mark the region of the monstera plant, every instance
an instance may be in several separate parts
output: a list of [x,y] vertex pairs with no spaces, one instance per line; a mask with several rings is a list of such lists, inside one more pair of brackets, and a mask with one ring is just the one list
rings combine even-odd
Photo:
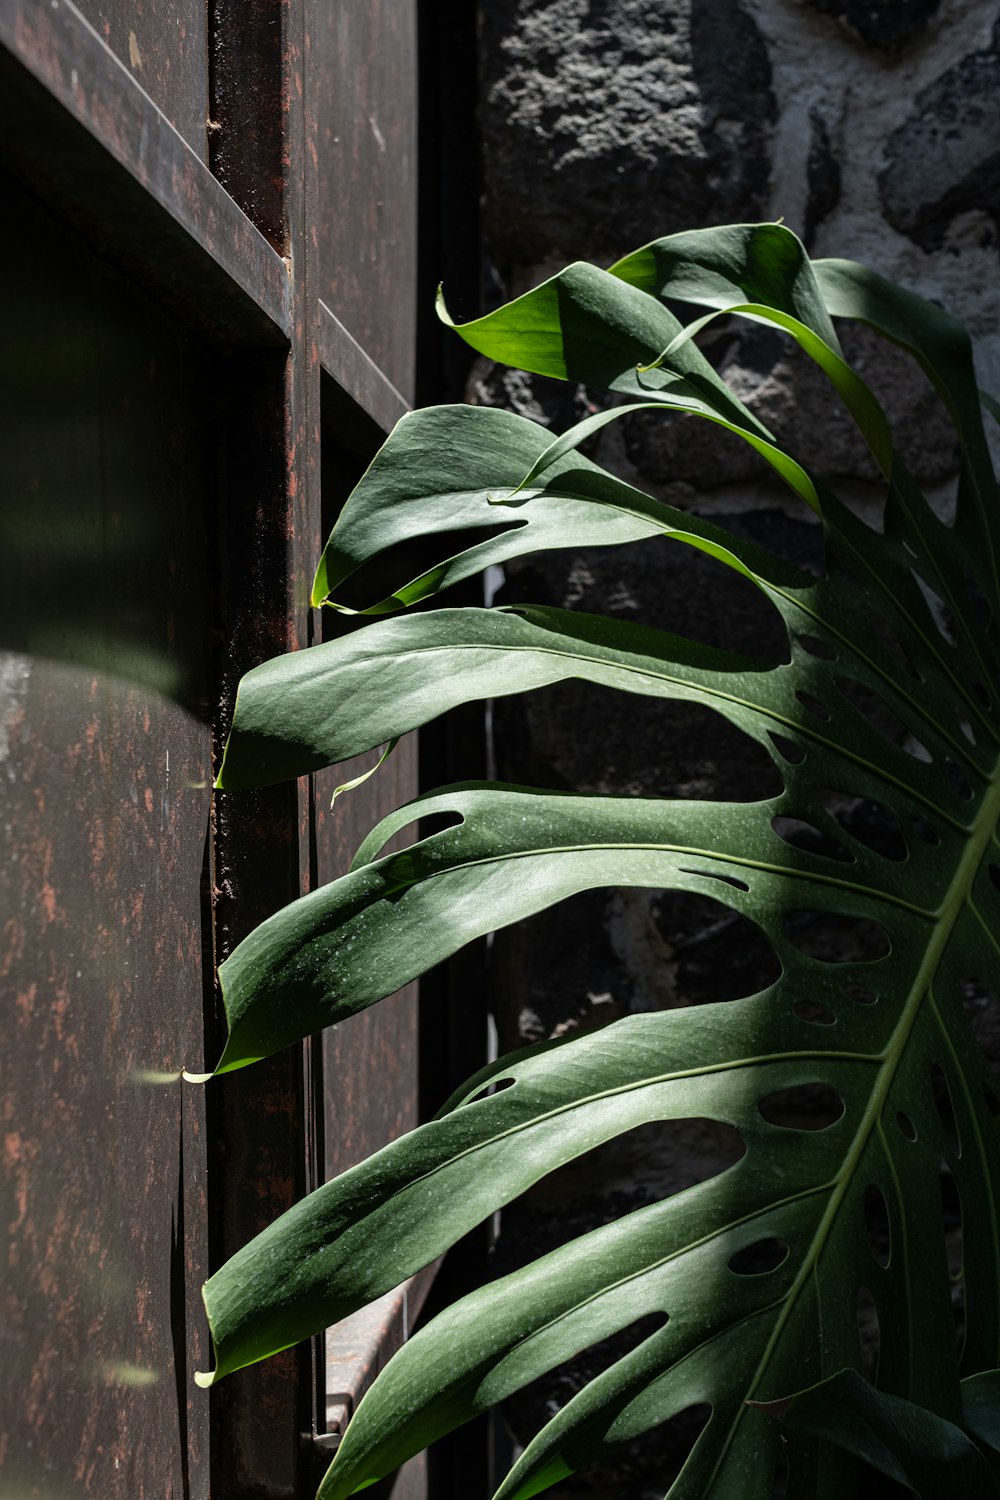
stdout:
[[[744,1154],[720,1174],[594,1230],[462,1299],[410,1338],[361,1402],[319,1493],[334,1500],[361,1489],[443,1434],[599,1341],[645,1320],[643,1337],[568,1400],[520,1454],[497,1497],[522,1500],[694,1406],[706,1420],[669,1494],[672,1500],[769,1500],[776,1492],[844,1500],[890,1482],[926,1497],[997,1495],[1000,1466],[1000,1087],[969,1016],[1000,994],[1000,513],[967,334],[946,312],[847,260],[811,261],[792,232],[770,223],[661,238],[606,270],[580,263],[457,332],[487,357],[623,397],[560,436],[507,411],[455,405],[415,412],[401,420],[346,504],[319,563],[312,602],[343,608],[345,582],[419,538],[426,567],[360,610],[376,619],[334,641],[260,665],[243,680],[218,785],[239,788],[301,775],[391,741],[454,706],[576,678],[628,693],[707,706],[765,749],[780,774],[781,794],[749,803],[578,795],[479,781],[444,788],[397,810],[368,835],[347,875],[270,917],[220,967],[229,1034],[218,1072],[239,1068],[370,1005],[474,939],[590,887],[633,885],[709,895],[758,927],[781,964],[778,982],[749,998],[628,1016],[602,1030],[506,1055],[467,1082],[433,1119],[297,1204],[217,1272],[204,1289],[217,1363],[206,1384],[316,1332],[398,1284],[552,1170],[642,1124],[707,1117],[738,1131]],[[488,567],[542,548],[619,545],[642,538],[696,548],[753,582],[783,619],[788,660],[773,666],[616,618],[525,604],[406,610]],[[749,442],[821,522],[826,562],[818,577],[608,474],[578,450],[601,425],[635,410],[700,416]],[[698,350],[698,331],[723,314],[777,328],[820,366],[861,433],[885,481],[884,521],[876,530],[779,444]],[[954,516],[933,509],[903,464],[881,405],[842,354],[833,320],[857,319],[911,354],[939,391],[961,444],[961,474]],[[801,913],[820,913],[876,940],[820,959],[800,939]],[[897,842],[866,839],[837,812],[837,796],[878,810]],[[880,1330],[877,1372],[861,1373],[858,1294]],[[414,840],[400,852],[382,852],[406,828]],[[702,309],[682,326],[678,303]]]

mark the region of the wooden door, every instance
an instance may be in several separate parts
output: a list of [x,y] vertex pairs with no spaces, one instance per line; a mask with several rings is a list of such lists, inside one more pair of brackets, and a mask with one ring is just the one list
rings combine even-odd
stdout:
[[[212,1362],[198,1288],[212,1268],[312,1186],[418,1119],[419,1036],[416,994],[403,995],[345,1028],[201,1090],[182,1084],[179,1071],[213,1064],[221,1042],[213,966],[263,916],[344,869],[359,830],[417,790],[417,744],[401,744],[383,773],[330,815],[332,774],[261,792],[212,797],[211,779],[239,675],[264,657],[309,644],[321,626],[306,608],[310,575],[338,502],[415,394],[439,395],[444,362],[418,335],[418,157],[424,152],[429,297],[457,217],[442,210],[442,150],[428,171],[427,140],[452,136],[435,85],[430,111],[417,90],[428,13],[413,0],[376,0],[363,6],[301,0],[189,0],[5,0],[0,9],[0,180],[6,213],[0,540],[0,945],[5,1255],[0,1492],[18,1500],[83,1496],[159,1500],[305,1495],[350,1406],[425,1292],[426,1278],[332,1348],[330,1402],[322,1340],[233,1377],[207,1398],[191,1375]],[[420,1463],[395,1483],[397,1500],[429,1492]]]

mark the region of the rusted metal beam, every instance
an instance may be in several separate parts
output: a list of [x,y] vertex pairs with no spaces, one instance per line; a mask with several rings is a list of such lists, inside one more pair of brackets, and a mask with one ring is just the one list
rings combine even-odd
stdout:
[[198,1288],[207,1271],[205,1095],[179,1079],[203,1049],[203,861],[210,802],[213,655],[212,394],[217,378],[212,352],[29,194],[0,175],[0,196],[11,218],[2,246],[4,437],[0,450],[0,797],[0,1056],[6,1125],[0,1176],[5,1228],[0,1495],[110,1500],[205,1500],[209,1492],[208,1411],[190,1376],[211,1358]]
[[415,369],[417,170],[417,0],[368,0],[363,4],[329,4],[315,5],[311,62],[313,97],[324,101],[316,113],[318,278],[315,290],[406,399],[413,400]]
[[91,243],[150,290],[183,320],[220,343],[261,346],[283,344],[290,329],[290,291],[287,266],[122,64],[68,0],[6,0],[0,11],[0,160],[51,205],[82,229]]
[[286,135],[291,107],[291,93],[285,68],[287,56],[285,29],[296,24],[289,7],[270,0],[210,0],[208,15],[211,118],[209,122],[209,159],[215,176],[279,254],[286,253],[289,243],[286,203],[291,155],[286,149]]
[[[316,337],[321,367],[333,383],[328,393],[330,410],[348,417],[359,414],[369,422],[370,428],[364,437],[367,444],[386,435],[400,418],[411,409],[408,402],[325,304],[319,301]],[[352,447],[349,437],[349,423],[345,423],[340,439],[344,446]]]

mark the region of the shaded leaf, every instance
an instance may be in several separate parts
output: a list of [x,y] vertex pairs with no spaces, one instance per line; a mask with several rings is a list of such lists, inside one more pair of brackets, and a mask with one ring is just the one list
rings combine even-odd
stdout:
[[821,1438],[843,1448],[883,1474],[910,1489],[921,1500],[951,1500],[956,1491],[972,1500],[989,1500],[996,1493],[988,1467],[981,1453],[958,1426],[911,1402],[875,1389],[854,1370],[845,1368],[812,1388],[762,1407],[794,1431]]
[[961,1385],[962,1408],[963,1414],[962,1423],[967,1432],[983,1446],[1000,1456],[1000,1370],[990,1370],[966,1378]]

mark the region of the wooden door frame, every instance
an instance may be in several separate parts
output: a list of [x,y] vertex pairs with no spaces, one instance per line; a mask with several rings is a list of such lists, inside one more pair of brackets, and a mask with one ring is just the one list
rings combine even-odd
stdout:
[[[309,579],[322,542],[319,470],[323,404],[372,447],[407,409],[413,390],[402,395],[319,294],[317,125],[309,94],[309,46],[318,0],[212,0],[210,25],[229,28],[230,49],[213,49],[208,90],[212,111],[200,156],[70,0],[5,0],[0,10],[0,164],[180,321],[207,339],[218,353],[223,390],[217,392],[219,553],[218,668],[223,720],[241,672],[270,655],[310,644],[316,626],[307,605]],[[319,1046],[311,1041],[220,1083],[209,1094],[209,1230],[212,1261],[217,1264],[321,1179],[323,1084]],[[474,6],[466,0],[411,0],[419,41],[422,211],[413,232],[414,278],[430,310],[430,278],[450,269],[475,300]],[[324,1437],[322,1359],[317,1340],[229,1379],[211,1393],[212,1485],[230,1497],[305,1495],[334,1434]],[[220,798],[206,878],[216,962],[261,918],[311,888],[316,876],[312,779],[265,791],[242,803],[238,822]],[[419,316],[415,384],[422,400],[460,397],[463,357],[446,353],[438,328]],[[475,1033],[451,1020],[452,1078],[424,1079],[425,1092],[438,1092],[478,1060]],[[462,1493],[468,1454],[435,1484],[434,1494]],[[255,113],[224,112],[241,87],[257,91]],[[425,778],[448,757],[439,739],[421,752]],[[437,978],[434,1006],[453,1018],[446,977]],[[219,1044],[220,1016],[207,1018],[207,1053]],[[263,201],[254,198],[263,173],[269,185]]]

